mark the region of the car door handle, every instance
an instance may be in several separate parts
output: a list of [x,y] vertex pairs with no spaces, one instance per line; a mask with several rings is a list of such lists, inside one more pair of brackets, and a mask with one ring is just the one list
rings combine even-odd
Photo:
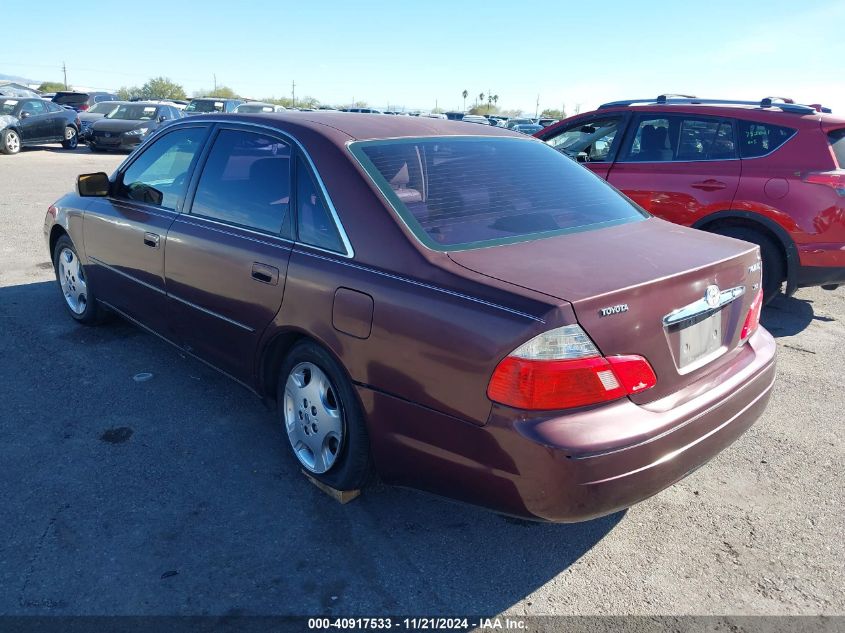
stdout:
[[149,232],[145,232],[143,239],[145,246],[153,248],[159,248],[160,235]]
[[707,179],[707,180],[696,182],[691,185],[694,188],[705,191],[715,191],[724,189],[727,187],[726,183],[713,179]]
[[271,285],[277,285],[279,278],[279,269],[268,265],[257,262],[254,262],[252,268],[251,277],[257,281]]

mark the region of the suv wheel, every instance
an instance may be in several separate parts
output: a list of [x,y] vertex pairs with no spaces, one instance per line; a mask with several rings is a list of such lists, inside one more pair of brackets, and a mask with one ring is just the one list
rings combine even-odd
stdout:
[[764,304],[768,304],[780,293],[782,284],[786,277],[785,264],[781,250],[774,240],[761,232],[750,227],[738,226],[717,227],[713,232],[719,234],[757,244],[761,252],[763,275],[762,281],[764,297]]

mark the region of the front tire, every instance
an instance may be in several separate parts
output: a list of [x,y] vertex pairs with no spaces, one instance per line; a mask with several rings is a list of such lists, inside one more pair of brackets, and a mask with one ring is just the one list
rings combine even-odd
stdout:
[[293,347],[283,362],[279,374],[277,398],[281,420],[291,448],[301,467],[313,477],[338,490],[352,490],[361,488],[367,483],[372,471],[368,435],[364,418],[353,387],[344,370],[330,354],[312,341],[301,341]]
[[19,153],[21,148],[21,138],[17,131],[9,129],[5,129],[0,136],[0,152],[11,155]]
[[57,240],[53,255],[54,270],[65,305],[73,319],[87,325],[94,325],[99,323],[103,320],[104,310],[99,306],[88,282],[87,276],[72,241],[66,234]]
[[769,303],[780,294],[783,282],[786,278],[785,265],[781,250],[774,240],[757,230],[743,226],[729,226],[718,228],[713,232],[756,244],[760,247],[763,272],[762,286],[764,297],[764,305]]
[[77,148],[78,144],[78,133],[75,127],[71,126],[66,126],[64,133],[64,139],[65,139],[62,143],[63,148],[72,150]]

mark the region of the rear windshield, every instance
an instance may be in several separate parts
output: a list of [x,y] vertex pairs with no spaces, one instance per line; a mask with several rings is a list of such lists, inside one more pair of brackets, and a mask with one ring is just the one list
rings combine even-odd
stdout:
[[841,169],[845,169],[845,127],[831,132],[827,135],[837,161],[837,166]]
[[53,98],[53,102],[62,105],[69,105],[86,103],[88,99],[88,94],[82,93],[59,93]]
[[204,113],[219,112],[223,112],[225,108],[225,102],[213,100],[192,100],[186,108],[186,112],[199,112]]
[[353,142],[350,149],[403,220],[423,244],[435,250],[452,251],[509,243],[637,221],[648,215],[578,163],[540,142],[508,137],[430,138]]
[[269,112],[273,112],[274,110],[273,106],[266,105],[250,104],[242,104],[237,107],[237,113],[254,113]]

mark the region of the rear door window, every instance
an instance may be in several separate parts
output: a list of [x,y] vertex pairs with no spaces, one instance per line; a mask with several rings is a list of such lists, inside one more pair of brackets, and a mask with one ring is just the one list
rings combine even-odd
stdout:
[[276,235],[280,234],[289,210],[291,183],[291,149],[289,144],[268,135],[240,130],[223,129],[216,137],[199,181],[191,210],[191,215],[199,215]]
[[535,140],[501,137],[456,138],[449,137],[354,142],[350,149],[405,223],[422,243],[435,250],[460,250],[528,240],[571,232],[589,230],[643,219],[647,215],[602,180],[566,156]]
[[828,134],[828,138],[837,161],[837,165],[841,169],[845,168],[845,128],[833,131]]
[[666,116],[642,115],[638,119],[632,135],[628,139],[623,154],[625,162],[684,162],[714,160],[727,160],[736,158],[736,147],[732,122],[728,119],[708,118],[689,116]]
[[297,159],[297,229],[298,241],[319,248],[336,252],[344,252],[344,247],[334,221],[327,208],[309,171],[302,160]]
[[776,150],[794,135],[795,129],[743,120],[739,120],[737,124],[738,130],[738,141],[741,158],[752,158],[766,155]]
[[615,140],[620,136],[618,132],[622,126],[623,117],[617,116],[578,122],[577,124],[564,128],[557,134],[551,137],[546,137],[545,142],[556,149],[573,157],[585,152],[588,162],[605,162],[610,160],[611,152]]
[[204,126],[180,129],[161,136],[149,145],[146,150],[133,161],[121,176],[117,196],[131,200],[159,206],[166,209],[175,210],[185,193],[192,164],[202,146],[207,130]]

